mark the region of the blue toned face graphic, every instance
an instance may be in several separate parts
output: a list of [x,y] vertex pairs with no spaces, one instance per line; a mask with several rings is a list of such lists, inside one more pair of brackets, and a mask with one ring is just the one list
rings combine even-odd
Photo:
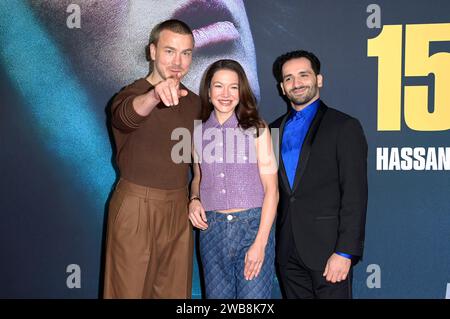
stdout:
[[[225,58],[237,60],[244,68],[256,96],[260,95],[256,67],[255,49],[244,5],[241,0],[224,1],[218,0],[201,1],[197,0],[156,1],[142,0],[31,0],[27,6],[23,4],[12,12],[18,17],[23,16],[25,25],[22,29],[30,30],[25,37],[8,39],[17,45],[17,50],[25,50],[30,54],[25,59],[15,61],[10,76],[23,87],[22,96],[36,96],[36,102],[27,106],[34,115],[36,125],[42,134],[42,142],[59,162],[70,165],[70,177],[75,184],[80,185],[88,192],[87,199],[96,204],[99,220],[115,177],[111,162],[111,147],[104,121],[104,103],[95,98],[102,95],[107,97],[104,102],[122,87],[149,74],[149,64],[145,55],[151,29],[161,21],[174,18],[184,21],[193,29],[196,45],[190,70],[182,82],[197,93],[201,77],[208,66],[217,60]],[[68,6],[73,3],[79,5],[81,14],[81,29],[69,29],[66,24]],[[200,295],[199,283],[195,281],[193,295]],[[33,74],[38,81],[22,82]],[[48,90],[41,87],[54,89]]]
[[[147,74],[149,70],[149,64],[146,58],[145,48],[148,44],[149,33],[156,24],[166,19],[175,18],[185,22],[193,29],[196,45],[191,69],[183,81],[188,87],[197,92],[203,74],[207,67],[215,61],[224,58],[237,60],[244,67],[255,95],[260,96],[256,67],[255,49],[244,5],[241,0],[185,0],[151,1],[145,0],[121,1],[117,0],[107,1],[79,0],[75,2],[81,6],[81,30],[63,30],[65,19],[69,14],[64,12],[71,1],[46,0],[42,1],[32,1],[34,11],[51,23],[46,26],[71,53],[73,59],[87,73],[89,78],[117,89]],[[62,16],[59,20],[50,18],[58,15]]]
[[[7,74],[18,89],[18,93],[27,101],[29,112],[33,117],[33,122],[49,152],[70,165],[82,184],[90,187],[89,194],[98,203],[104,203],[115,176],[111,164],[111,147],[104,121],[104,109],[107,100],[122,87],[147,74],[149,66],[145,53],[150,30],[160,21],[171,18],[180,18],[193,26],[197,44],[190,71],[184,80],[185,85],[197,91],[203,71],[213,62],[224,57],[238,60],[246,70],[255,93],[259,95],[254,48],[246,14],[242,1],[149,1],[145,0],[121,1],[116,0],[106,1],[77,0],[81,14],[81,29],[67,28],[66,21],[70,13],[66,10],[73,1],[33,0],[28,3],[4,0],[0,5],[1,19],[6,31],[0,34],[0,43],[8,43],[0,48],[0,57]],[[107,94],[107,98],[100,98],[97,89]]]
[[[145,52],[150,31],[158,23],[169,18],[178,18],[188,23],[194,31],[197,45],[189,73],[182,82],[197,92],[204,70],[217,59],[228,58],[237,60],[245,69],[255,94],[259,97],[259,86],[257,78],[255,50],[244,6],[242,1],[197,1],[98,0],[32,0],[28,1],[2,0],[0,4],[0,66],[23,103],[19,106],[29,118],[29,130],[34,140],[48,155],[47,159],[55,168],[55,174],[65,180],[69,186],[60,192],[74,193],[77,189],[77,201],[90,204],[93,209],[83,212],[85,218],[79,218],[80,225],[68,227],[75,231],[86,226],[97,227],[87,238],[83,238],[87,246],[95,248],[97,252],[101,228],[105,204],[116,176],[111,162],[112,150],[105,121],[105,107],[108,100],[122,87],[148,74],[149,66]],[[79,4],[81,15],[81,29],[69,29],[65,23],[71,13],[66,10],[71,3]],[[66,212],[62,211],[58,220],[63,225],[67,219]],[[49,237],[65,242],[56,231]]]

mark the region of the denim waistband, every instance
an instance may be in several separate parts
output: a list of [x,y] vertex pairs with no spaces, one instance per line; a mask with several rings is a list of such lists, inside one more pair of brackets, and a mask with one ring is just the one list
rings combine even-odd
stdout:
[[258,219],[261,215],[261,207],[255,207],[257,208],[252,208],[241,211],[230,213],[223,213],[216,211],[206,211],[207,219],[209,221],[229,222],[233,221],[233,222],[241,220],[245,220],[254,218],[258,217]]

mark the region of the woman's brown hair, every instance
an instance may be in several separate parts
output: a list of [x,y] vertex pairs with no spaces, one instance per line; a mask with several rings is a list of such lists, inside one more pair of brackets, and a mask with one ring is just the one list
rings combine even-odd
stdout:
[[213,76],[218,70],[228,70],[233,71],[238,75],[239,83],[239,103],[235,109],[236,116],[240,127],[245,130],[253,127],[253,128],[257,129],[257,136],[259,136],[259,129],[266,127],[266,125],[260,117],[256,107],[256,98],[251,89],[250,85],[244,70],[240,64],[236,61],[228,59],[223,59],[215,62],[209,66],[202,79],[199,93],[201,101],[202,117],[202,121],[207,121],[215,107],[210,103],[209,94],[208,94]]

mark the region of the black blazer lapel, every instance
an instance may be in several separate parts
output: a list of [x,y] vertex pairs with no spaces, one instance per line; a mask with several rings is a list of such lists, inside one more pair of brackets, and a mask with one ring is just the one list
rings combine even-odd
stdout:
[[287,177],[283,160],[282,155],[282,150],[281,150],[283,134],[285,125],[290,113],[291,112],[287,112],[287,113],[284,117],[280,125],[279,140],[279,173],[284,186],[286,190],[290,193],[291,191],[290,185]]
[[294,181],[293,192],[295,192],[304,173],[308,162],[311,149],[315,137],[321,122],[326,111],[327,107],[322,101],[320,104],[316,114],[313,120],[303,143],[299,161],[297,167],[297,169]]

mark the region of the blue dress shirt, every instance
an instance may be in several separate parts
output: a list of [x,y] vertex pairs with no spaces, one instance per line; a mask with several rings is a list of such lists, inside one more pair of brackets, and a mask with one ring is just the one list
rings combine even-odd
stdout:
[[344,253],[338,252],[335,253],[343,257],[350,259],[352,259],[352,255]]
[[291,110],[289,117],[286,122],[283,133],[281,149],[282,158],[291,189],[293,188],[294,181],[299,158],[304,140],[311,124],[317,112],[320,101],[319,99],[300,111]]

